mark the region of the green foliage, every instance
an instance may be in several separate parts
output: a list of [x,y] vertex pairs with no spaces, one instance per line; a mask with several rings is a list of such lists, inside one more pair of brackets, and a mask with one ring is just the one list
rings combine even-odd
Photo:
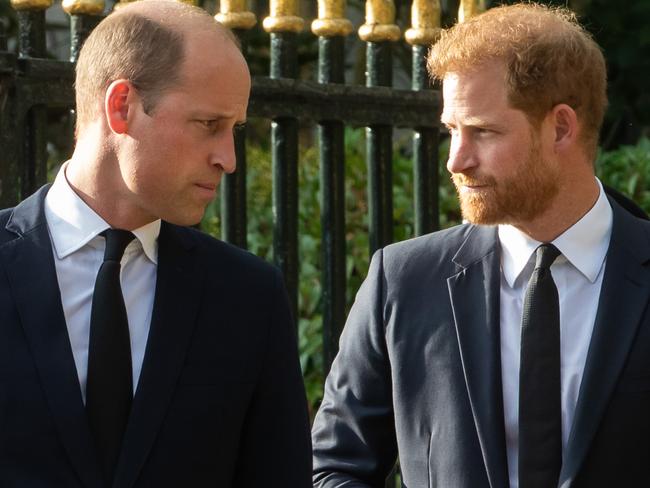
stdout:
[[642,208],[650,214],[650,139],[642,138],[635,146],[623,146],[613,151],[600,153],[597,160],[596,167],[597,174],[601,180],[630,197]]
[[648,25],[650,18],[650,3],[646,0],[629,0],[623,9],[620,3],[607,0],[591,0],[585,3],[583,20],[587,28],[593,35],[605,54],[608,72],[608,95],[610,103],[603,131],[603,142],[605,149],[613,148],[621,144],[635,143],[643,132],[647,132],[650,127],[650,94],[647,88],[650,81],[650,29]]

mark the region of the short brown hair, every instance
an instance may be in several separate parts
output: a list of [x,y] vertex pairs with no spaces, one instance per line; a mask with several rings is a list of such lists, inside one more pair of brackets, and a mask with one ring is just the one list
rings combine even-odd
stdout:
[[[183,20],[189,18],[208,28],[219,29],[216,21],[203,9],[175,1],[133,2],[105,18],[90,34],[82,47],[76,67],[76,82],[77,126],[83,125],[97,115],[95,108],[111,82],[121,78],[129,80],[136,88],[142,98],[145,112],[153,110],[160,96],[166,91],[179,83],[184,55],[185,44]],[[223,30],[231,40],[235,37]]]
[[428,58],[428,69],[433,78],[442,79],[448,72],[464,72],[480,68],[484,63],[499,60],[505,63],[507,72],[506,79],[509,103],[514,107],[526,113],[531,123],[538,124],[555,105],[564,103],[575,109],[582,128],[582,138],[589,157],[595,157],[599,134],[607,104],[605,62],[601,50],[592,38],[579,24],[571,11],[561,8],[553,8],[536,4],[517,4],[509,6],[497,7],[444,31],[439,42],[431,48]]

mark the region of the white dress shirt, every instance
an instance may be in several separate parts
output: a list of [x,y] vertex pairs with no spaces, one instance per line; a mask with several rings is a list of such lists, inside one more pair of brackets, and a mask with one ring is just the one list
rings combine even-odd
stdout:
[[[111,227],[98,215],[72,190],[65,177],[65,163],[57,176],[45,199],[45,214],[53,251],[62,304],[82,395],[85,403],[91,307],[96,276],[103,259],[106,239],[98,234]],[[131,347],[134,393],[140,376],[151,320],[157,272],[157,240],[160,229],[160,219],[132,231],[136,238],[127,247],[121,262],[121,284],[128,317]]]
[[[612,226],[612,210],[599,181],[600,193],[597,201],[587,214],[552,242],[562,253],[551,266],[551,272],[558,290],[560,311],[561,362],[562,447],[565,451],[573,420],[575,409],[597,310]],[[500,295],[501,359],[507,457],[511,488],[518,488],[518,421],[520,346],[522,310],[526,288],[535,264],[534,251],[541,243],[532,239],[512,226],[502,225],[497,229],[501,246],[501,278]]]

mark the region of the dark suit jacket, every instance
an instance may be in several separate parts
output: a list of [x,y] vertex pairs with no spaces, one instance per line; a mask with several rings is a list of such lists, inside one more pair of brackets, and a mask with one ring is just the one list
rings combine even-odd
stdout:
[[[305,396],[297,354],[296,339],[279,271],[252,255],[190,229],[163,223],[159,239],[159,259],[153,316],[143,364],[113,488],[216,487],[311,487],[311,456]],[[43,211],[46,187],[14,208],[0,212],[0,486],[4,488],[99,488],[103,485],[87,422],[61,304],[51,246]]]
[[[495,228],[465,225],[386,247],[374,255],[369,274],[358,295],[341,338],[340,350],[326,383],[325,397],[313,427],[315,486],[322,488],[382,487],[399,451],[403,485],[412,488],[500,488],[509,487],[504,430],[499,328],[500,250]],[[614,213],[613,229],[594,329],[560,479],[561,488],[650,487],[650,314],[647,309],[650,295],[650,222],[638,219],[612,202]]]

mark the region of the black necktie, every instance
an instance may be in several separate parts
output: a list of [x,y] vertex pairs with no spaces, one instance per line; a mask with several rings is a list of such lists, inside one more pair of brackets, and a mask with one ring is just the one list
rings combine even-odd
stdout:
[[87,384],[86,389],[86,408],[90,426],[108,485],[111,483],[121,447],[122,440],[131,407],[132,393],[132,374],[130,340],[126,310],[120,284],[120,262],[126,247],[134,237],[131,232],[117,229],[109,229],[101,234],[106,237],[106,248],[103,262],[98,272],[93,293],[90,330]]
[[542,244],[537,248],[535,268],[529,281],[524,300],[521,333],[519,400],[519,488],[557,488],[562,462],[562,444],[560,379],[560,319],[558,293],[549,268],[561,252],[552,244]]

